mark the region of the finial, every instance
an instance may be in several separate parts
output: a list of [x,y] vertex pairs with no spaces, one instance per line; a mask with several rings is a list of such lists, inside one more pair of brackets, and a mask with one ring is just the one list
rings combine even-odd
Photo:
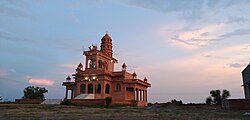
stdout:
[[126,67],[127,67],[125,63],[123,63],[122,67],[122,71],[126,71]]
[[137,74],[135,72],[132,74],[134,80],[135,78],[136,80]]
[[69,75],[66,79],[66,82],[70,82],[71,80],[71,79]]

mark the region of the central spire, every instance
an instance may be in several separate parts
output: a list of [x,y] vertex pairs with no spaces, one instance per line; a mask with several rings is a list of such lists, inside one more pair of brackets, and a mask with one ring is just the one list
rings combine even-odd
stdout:
[[106,33],[101,40],[101,50],[100,51],[109,56],[112,57],[113,53],[112,46],[112,40],[108,33]]

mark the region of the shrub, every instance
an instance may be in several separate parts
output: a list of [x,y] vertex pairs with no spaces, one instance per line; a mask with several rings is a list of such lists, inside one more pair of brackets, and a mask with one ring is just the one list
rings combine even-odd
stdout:
[[149,102],[148,105],[148,106],[152,106],[153,104]]
[[111,105],[112,101],[112,97],[106,97],[105,99],[106,103],[106,107],[109,107]]
[[177,105],[182,105],[184,103],[180,100],[181,101],[178,101],[175,99],[170,101],[172,102],[170,103]]
[[61,105],[71,105],[71,102],[69,100],[65,99],[65,100],[61,102]]
[[207,97],[206,99],[206,103],[207,105],[211,105],[212,101],[212,98],[211,97]]

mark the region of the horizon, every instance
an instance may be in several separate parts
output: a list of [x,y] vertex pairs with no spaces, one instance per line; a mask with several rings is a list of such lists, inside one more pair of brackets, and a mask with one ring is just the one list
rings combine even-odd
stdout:
[[244,98],[241,73],[250,61],[250,28],[250,17],[247,11],[250,6],[250,1],[246,0],[223,0],[219,1],[201,0],[182,1],[170,0],[160,0],[157,2],[149,0],[122,0],[118,1],[112,0],[96,0],[82,1],[78,0],[70,1],[62,0],[56,1],[41,0],[37,1],[15,0],[11,1],[7,0],[2,0],[0,10],[1,20],[0,37],[0,96],[5,99],[14,100],[22,97],[24,88],[28,86],[36,86],[45,87],[49,92],[45,94],[45,98],[63,98],[65,93],[65,89],[62,85],[68,75],[73,75],[78,64],[85,62],[85,58],[82,54],[83,48],[87,49],[90,45],[95,44],[100,48],[101,39],[107,31],[113,41],[113,48],[114,58],[118,59],[118,64],[115,65],[115,71],[121,70],[122,63],[126,63],[128,72],[136,72],[140,80],[147,76],[148,82],[153,86],[148,89],[148,101],[153,103],[156,102],[167,102],[174,99],[181,100],[185,103],[204,103],[211,90],[219,89],[221,90],[225,89],[229,90],[231,94],[231,98]]

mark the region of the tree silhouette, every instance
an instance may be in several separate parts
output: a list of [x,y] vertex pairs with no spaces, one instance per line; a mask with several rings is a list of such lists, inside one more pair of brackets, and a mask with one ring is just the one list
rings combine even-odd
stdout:
[[206,104],[211,105],[212,101],[212,98],[209,96],[206,100]]
[[49,91],[44,88],[40,87],[29,86],[24,89],[24,94],[23,98],[26,99],[42,99],[43,101],[44,97],[44,93],[46,93]]
[[212,104],[221,105],[222,104],[222,100],[223,101],[229,97],[231,96],[229,91],[225,89],[222,91],[222,95],[220,90],[214,90],[210,91],[210,95],[212,96],[210,96],[206,99],[206,103],[209,104],[214,103]]

